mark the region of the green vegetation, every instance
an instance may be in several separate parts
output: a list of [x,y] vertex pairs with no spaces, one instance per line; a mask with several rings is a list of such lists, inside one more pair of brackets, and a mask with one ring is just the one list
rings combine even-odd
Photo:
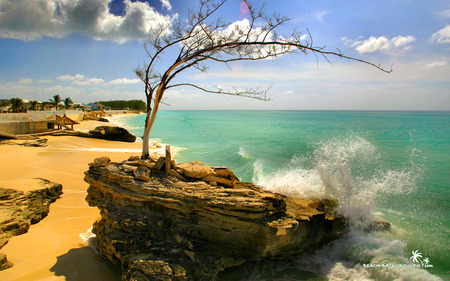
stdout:
[[102,101],[96,102],[108,107],[109,107],[114,110],[119,110],[126,109],[144,111],[146,110],[146,104],[144,101],[140,100],[113,100],[111,101]]
[[65,109],[69,109],[73,104],[73,102],[69,96],[68,98],[66,98],[63,100],[64,106]]
[[59,94],[58,95],[54,95],[53,98],[54,99],[49,99],[51,105],[56,107],[56,110],[60,109],[59,108],[60,102],[61,104],[62,100]]
[[11,109],[13,113],[17,113],[22,110],[23,110],[23,106],[24,104],[22,99],[18,98],[13,98],[11,99],[10,100],[11,106],[10,110]]

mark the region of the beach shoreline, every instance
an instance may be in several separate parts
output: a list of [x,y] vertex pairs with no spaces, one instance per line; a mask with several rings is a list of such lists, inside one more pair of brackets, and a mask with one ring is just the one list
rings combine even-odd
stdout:
[[[98,256],[89,244],[84,235],[99,217],[99,212],[97,208],[89,207],[85,199],[88,185],[84,180],[84,172],[88,170],[88,164],[98,157],[107,156],[113,161],[122,161],[127,159],[131,156],[140,155],[142,142],[128,143],[70,136],[42,136],[48,140],[46,147],[30,147],[0,144],[0,186],[8,188],[27,189],[27,180],[34,178],[43,178],[63,185],[63,194],[55,203],[51,204],[49,215],[37,224],[31,226],[28,232],[22,235],[13,237],[8,242],[0,251],[5,254],[10,262],[14,263],[14,267],[0,272],[0,280],[120,280],[120,271],[107,261]],[[113,122],[81,121],[79,125],[75,125],[74,130],[88,131],[98,126],[111,126],[118,125]],[[119,116],[114,115],[111,121]]]

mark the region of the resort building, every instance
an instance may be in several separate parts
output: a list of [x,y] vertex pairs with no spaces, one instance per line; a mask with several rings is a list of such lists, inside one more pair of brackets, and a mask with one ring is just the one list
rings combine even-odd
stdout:
[[43,133],[53,131],[57,129],[67,128],[68,129],[73,129],[73,124],[77,124],[79,120],[83,120],[84,112],[81,110],[63,110],[59,111],[29,111],[26,113],[8,113],[0,114],[0,137],[15,138],[17,135]]

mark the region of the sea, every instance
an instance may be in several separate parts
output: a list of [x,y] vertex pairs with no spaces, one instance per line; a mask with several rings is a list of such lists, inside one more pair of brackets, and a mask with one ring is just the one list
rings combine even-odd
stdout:
[[[418,280],[450,280],[450,112],[340,111],[160,111],[150,135],[151,140],[171,145],[177,163],[198,160],[208,165],[229,167],[241,181],[251,182],[271,191],[294,197],[301,197],[312,200],[333,199],[338,201],[337,212],[349,219],[349,231],[340,238],[312,252],[304,253],[286,260],[267,260],[248,262],[242,266],[226,270],[220,274],[218,280]],[[145,115],[119,117],[114,120],[139,137],[143,135]],[[363,230],[371,220],[386,220],[392,224],[389,232],[368,232]]]

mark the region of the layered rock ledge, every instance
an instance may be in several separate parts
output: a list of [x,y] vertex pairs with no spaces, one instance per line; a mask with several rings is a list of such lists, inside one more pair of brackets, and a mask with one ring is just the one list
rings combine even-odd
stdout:
[[162,157],[145,160],[134,157],[120,163],[111,163],[107,157],[95,159],[85,174],[85,181],[89,183],[88,195],[86,199],[90,206],[97,206],[101,212],[101,218],[94,224],[93,231],[97,237],[97,247],[100,254],[121,267],[123,280],[214,280],[218,272],[230,267],[239,265],[248,260],[256,260],[266,258],[283,258],[313,249],[338,237],[344,228],[343,220],[326,213],[323,204],[296,198],[290,198],[262,190],[253,184],[240,182],[229,169],[209,167],[199,162],[191,162],[177,165],[169,158]]
[[[50,204],[54,202],[62,193],[62,185],[43,179],[35,179],[27,181],[30,191],[24,192],[24,191],[0,187],[0,249],[6,244],[11,237],[23,234],[27,232],[31,224],[37,223],[47,216]],[[12,263],[7,260],[5,255],[0,253],[0,270],[11,267]]]

